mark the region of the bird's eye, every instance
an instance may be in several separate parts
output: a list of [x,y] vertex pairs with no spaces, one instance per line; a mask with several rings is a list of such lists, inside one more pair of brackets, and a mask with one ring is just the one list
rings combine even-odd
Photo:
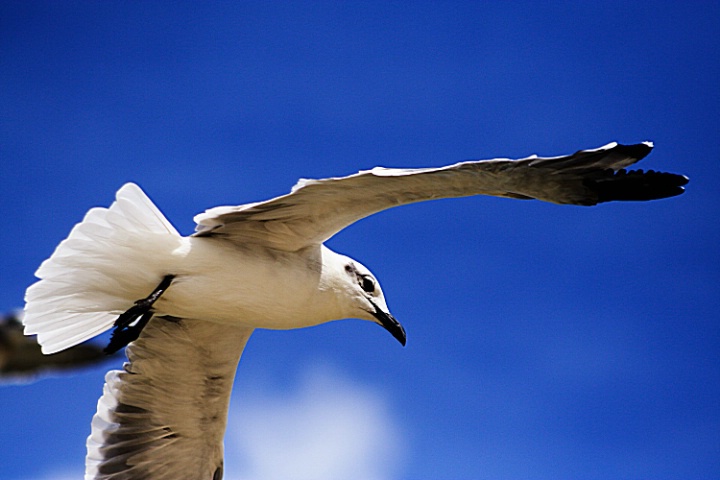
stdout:
[[365,292],[370,293],[374,293],[375,289],[375,283],[371,277],[367,276],[363,276],[362,278],[361,276],[360,283],[361,287]]

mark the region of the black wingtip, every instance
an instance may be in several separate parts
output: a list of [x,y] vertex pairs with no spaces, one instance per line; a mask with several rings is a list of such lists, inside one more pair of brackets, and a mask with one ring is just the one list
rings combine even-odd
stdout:
[[613,201],[645,201],[672,197],[684,193],[684,187],[689,181],[688,177],[672,173],[636,170],[632,171],[620,170],[616,172],[607,169],[599,176],[585,180],[584,184],[596,193],[598,203]]

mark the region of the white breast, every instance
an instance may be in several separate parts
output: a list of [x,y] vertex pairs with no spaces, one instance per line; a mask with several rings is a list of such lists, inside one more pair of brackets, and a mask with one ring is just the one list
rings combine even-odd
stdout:
[[286,329],[310,326],[341,318],[345,312],[339,302],[338,293],[333,287],[338,255],[322,245],[297,252],[284,252],[251,245],[245,248],[216,238],[190,237],[184,239],[184,248],[176,252],[171,271],[161,273],[177,275],[171,286],[155,306],[158,315],[170,315],[182,318],[199,318],[225,324],[246,326],[255,328]]

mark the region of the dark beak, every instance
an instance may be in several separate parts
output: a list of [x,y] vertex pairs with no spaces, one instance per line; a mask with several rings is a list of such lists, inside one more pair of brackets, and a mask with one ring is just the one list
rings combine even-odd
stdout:
[[404,346],[406,345],[406,333],[403,327],[392,315],[381,310],[373,303],[376,312],[371,312],[378,320],[381,326],[382,326],[396,339]]

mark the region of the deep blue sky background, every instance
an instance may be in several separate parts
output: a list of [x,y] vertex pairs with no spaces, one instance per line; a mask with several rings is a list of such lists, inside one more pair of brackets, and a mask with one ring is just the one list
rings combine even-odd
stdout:
[[[684,197],[643,204],[614,204],[587,209],[489,198],[438,201],[384,212],[350,227],[329,242],[331,248],[359,259],[379,276],[391,309],[409,332],[405,349],[378,328],[360,321],[340,322],[297,332],[256,332],[245,352],[236,381],[227,449],[228,479],[274,477],[266,468],[247,450],[280,418],[279,435],[308,408],[308,421],[295,423],[302,447],[316,445],[303,437],[308,426],[337,414],[338,438],[316,432],[319,454],[345,441],[363,444],[361,459],[329,474],[298,465],[278,451],[266,465],[285,465],[300,478],[369,478],[416,479],[459,478],[720,478],[720,174],[720,5],[716,2],[464,2],[273,2],[51,2],[3,1],[0,5],[0,204],[4,225],[0,233],[0,309],[18,308],[38,266],[91,206],[108,205],[123,182],[137,181],[183,234],[193,231],[192,215],[217,204],[240,204],[286,193],[298,178],[343,175],[374,166],[437,166],[467,159],[564,154],[616,140],[627,144],[652,139],[657,148],[640,167],[686,173],[692,180]],[[83,469],[86,438],[108,365],[74,376],[0,388],[0,479],[79,478]]]

